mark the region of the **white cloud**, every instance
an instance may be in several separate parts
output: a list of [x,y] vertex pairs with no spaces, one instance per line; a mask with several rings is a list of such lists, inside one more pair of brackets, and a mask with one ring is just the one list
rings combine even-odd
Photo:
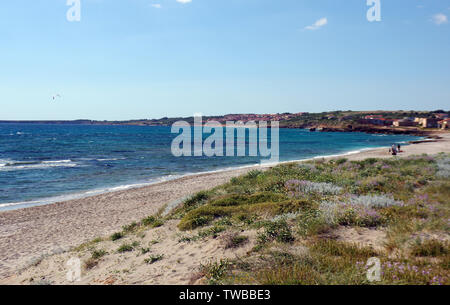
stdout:
[[328,21],[325,17],[318,20],[312,25],[306,26],[305,29],[308,30],[316,30],[326,25],[327,25]]
[[441,25],[449,22],[447,16],[441,13],[438,14],[437,14],[432,17],[432,21],[437,25]]
[[191,0],[175,0],[178,2],[184,4],[190,3],[193,1]]
[[161,4],[152,4],[150,5],[154,8],[158,8],[158,9],[162,8]]

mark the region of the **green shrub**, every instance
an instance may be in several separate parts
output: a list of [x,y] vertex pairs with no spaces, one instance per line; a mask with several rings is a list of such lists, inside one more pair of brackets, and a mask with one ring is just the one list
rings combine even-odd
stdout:
[[232,177],[230,180],[230,184],[234,185],[232,184],[238,184],[239,183],[239,179],[236,177]]
[[149,216],[145,218],[141,221],[144,226],[148,226],[153,224],[156,220],[156,217],[154,216]]
[[434,239],[423,241],[417,240],[416,243],[413,245],[412,250],[412,255],[425,257],[429,256],[433,257],[445,255],[449,253],[448,248],[448,243],[442,242],[438,240]]
[[293,241],[294,239],[290,228],[285,220],[280,220],[276,222],[268,222],[265,226],[265,232],[267,236],[273,239],[275,239],[279,242],[288,243]]
[[322,216],[321,212],[316,209],[309,209],[300,214],[297,219],[298,221],[298,233],[303,236],[313,235],[325,233],[329,231],[333,226],[328,223]]
[[219,235],[218,234],[226,230],[225,227],[217,225],[205,230],[199,231],[198,235],[200,238],[204,238],[210,236],[211,236],[214,238],[215,238]]
[[192,230],[199,227],[204,226],[208,224],[213,220],[213,216],[204,216],[200,215],[196,216],[192,216],[184,218],[183,219],[179,224],[178,226],[180,230]]
[[270,241],[270,239],[267,234],[263,232],[259,232],[257,235],[257,243],[260,245],[262,245]]
[[136,222],[132,222],[131,224],[123,226],[122,228],[124,233],[128,233],[132,232],[137,228],[138,224]]
[[336,164],[339,165],[346,163],[348,160],[347,158],[341,158],[337,160],[336,159]]
[[263,173],[261,170],[252,170],[248,172],[244,177],[244,179],[254,179],[258,177],[259,175]]
[[226,259],[221,259],[220,261],[216,262],[209,262],[208,264],[200,266],[201,273],[209,280],[211,284],[214,284],[219,283],[228,272],[231,265],[229,261]]
[[181,221],[178,226],[180,230],[191,230],[208,224],[215,218],[227,216],[231,216],[233,211],[234,211],[233,207],[214,207],[209,205],[207,206],[203,206],[191,211],[185,215]]
[[162,226],[164,223],[165,222],[161,219],[154,216],[150,216],[148,217],[143,219],[142,222],[142,223],[144,226],[148,226],[154,228]]
[[110,238],[113,241],[115,241],[124,237],[124,234],[121,232],[117,232],[113,234],[112,234]]
[[245,224],[250,225],[255,221],[256,217],[255,215],[251,215],[247,212],[240,212],[242,213],[238,213],[233,217],[239,222],[241,222]]
[[107,254],[109,254],[104,250],[95,250],[91,252],[91,257],[94,259],[98,259],[106,255]]
[[196,237],[182,236],[184,237],[182,237],[177,241],[180,243],[184,242],[188,243],[197,239]]
[[132,245],[128,244],[123,244],[118,248],[117,252],[120,253],[129,252],[134,250],[132,249],[134,249]]
[[225,243],[225,249],[236,248],[237,248],[248,242],[248,237],[246,236],[242,236],[236,233],[232,234],[229,234],[224,237]]
[[158,261],[163,259],[164,255],[151,255],[151,256],[143,261],[147,264],[152,264]]
[[141,248],[141,254],[145,254],[149,252],[150,252],[150,248]]
[[230,218],[228,217],[223,217],[223,218],[217,221],[217,225],[222,226],[231,226],[233,224]]
[[206,191],[201,191],[189,198],[184,202],[184,206],[188,207],[193,206],[197,204],[201,203],[209,199],[210,197],[210,193]]

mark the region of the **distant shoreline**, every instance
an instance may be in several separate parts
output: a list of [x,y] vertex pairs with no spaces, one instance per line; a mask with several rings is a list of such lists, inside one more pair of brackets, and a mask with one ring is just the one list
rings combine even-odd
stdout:
[[[436,133],[436,130],[425,130],[416,128],[394,127],[386,126],[380,127],[371,125],[367,125],[351,127],[341,127],[331,126],[320,124],[313,123],[309,124],[305,124],[296,126],[285,126],[281,125],[279,129],[309,129],[315,132],[359,132],[371,134],[386,134],[409,135],[429,137]],[[26,121],[11,121],[5,120],[0,122],[0,124],[20,124],[53,125],[65,125],[94,126],[129,126],[152,127],[170,127],[172,124],[155,124],[147,123],[147,120],[145,124],[140,121],[105,121],[83,120],[79,120],[33,121],[34,120]],[[184,120],[190,118],[179,118],[179,120]],[[271,128],[270,123],[267,128]]]

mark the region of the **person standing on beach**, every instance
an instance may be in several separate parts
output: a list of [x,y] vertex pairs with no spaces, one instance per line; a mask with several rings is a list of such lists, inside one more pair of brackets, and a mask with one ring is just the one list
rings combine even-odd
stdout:
[[401,150],[401,145],[399,144],[397,145],[398,149],[398,152],[402,151]]

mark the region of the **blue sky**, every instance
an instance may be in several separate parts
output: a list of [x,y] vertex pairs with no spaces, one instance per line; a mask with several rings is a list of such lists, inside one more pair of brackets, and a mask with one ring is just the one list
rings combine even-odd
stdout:
[[[450,109],[450,0],[381,0],[381,22],[368,22],[366,0],[193,0],[187,3],[175,0],[81,0],[81,22],[68,22],[66,0],[13,0],[0,3],[0,120],[17,119],[86,119],[116,120],[190,115],[200,112],[206,115],[233,113],[315,112],[335,110],[414,109],[424,110]],[[54,94],[62,97],[52,100]]]

